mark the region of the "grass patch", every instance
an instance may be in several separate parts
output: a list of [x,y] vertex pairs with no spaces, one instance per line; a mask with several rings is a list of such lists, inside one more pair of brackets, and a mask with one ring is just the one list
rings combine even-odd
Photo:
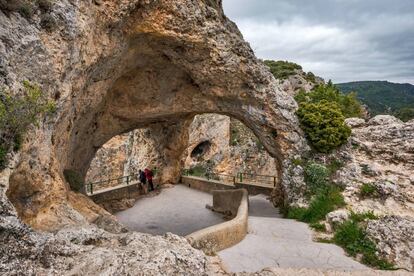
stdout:
[[309,224],[310,227],[316,231],[321,232],[325,232],[326,230],[326,226],[324,224],[317,222],[315,223],[313,223]]
[[333,243],[332,239],[324,238],[320,238],[316,239],[317,242],[322,243],[332,244]]
[[201,165],[197,165],[193,167],[191,167],[188,171],[189,175],[199,177],[204,177],[207,173],[207,168]]
[[379,197],[379,193],[377,188],[374,184],[370,183],[364,183],[361,187],[359,192],[359,196],[362,198],[374,198]]
[[368,238],[365,230],[360,224],[361,220],[375,216],[371,213],[367,213],[363,214],[355,214],[351,215],[350,219],[337,227],[333,240],[336,244],[340,246],[350,255],[354,257],[358,255],[362,255],[361,262],[372,267],[384,270],[390,270],[394,269],[394,265],[376,255],[376,247],[375,243]]
[[332,160],[328,166],[327,164],[327,168],[328,170],[330,175],[332,176],[334,174],[340,169],[344,166],[344,163],[340,161],[335,159],[336,160]]
[[316,223],[325,218],[327,214],[345,205],[344,199],[339,188],[334,186],[330,186],[321,191],[317,194],[311,202],[308,208],[289,208],[287,215],[288,218],[295,219],[303,222],[312,223]]

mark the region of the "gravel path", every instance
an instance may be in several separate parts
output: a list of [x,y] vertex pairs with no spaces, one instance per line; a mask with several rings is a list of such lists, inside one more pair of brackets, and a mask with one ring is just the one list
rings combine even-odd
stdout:
[[159,235],[169,232],[182,236],[184,236],[198,230],[223,222],[222,216],[205,208],[206,204],[212,205],[212,197],[210,194],[191,189],[183,185],[178,185],[171,188],[162,189],[161,193],[156,196],[143,198],[136,201],[135,205],[131,208],[116,214],[117,219],[126,226],[129,230]]
[[261,270],[267,267],[294,268],[307,268],[330,269],[346,270],[367,269],[365,266],[346,256],[344,251],[340,247],[331,244],[317,243],[312,241],[312,232],[305,223],[298,222],[293,220],[283,219],[276,209],[269,203],[263,195],[250,197],[249,224],[249,233],[243,241],[232,247],[224,250],[218,253],[227,268],[232,272],[252,272]]

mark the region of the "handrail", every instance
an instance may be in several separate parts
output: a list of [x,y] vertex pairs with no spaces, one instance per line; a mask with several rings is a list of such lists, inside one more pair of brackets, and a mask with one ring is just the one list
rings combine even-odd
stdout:
[[[224,176],[233,180],[228,182],[237,183],[247,184],[252,184],[252,182],[257,183],[271,184],[274,187],[276,187],[277,181],[277,176],[266,175],[262,175],[249,173],[245,173],[241,172],[234,175],[224,174],[209,172],[205,172],[201,174],[192,174],[190,170],[187,169],[183,170],[182,175],[187,176],[193,176],[198,177],[205,178],[208,180],[213,179],[213,180],[220,180],[220,176]],[[254,180],[251,182],[246,182],[246,179],[250,180]],[[214,179],[214,175],[215,176],[219,176],[215,178],[217,179]]]
[[96,186],[99,186],[106,183],[108,184],[109,187],[117,187],[115,186],[109,185],[112,182],[118,182],[118,184],[117,186],[121,186],[123,185],[128,186],[135,180],[138,180],[139,178],[139,174],[131,174],[131,175],[119,177],[119,178],[108,179],[106,180],[102,180],[95,182],[90,182],[86,184],[85,183],[86,189],[86,191],[93,195],[96,190]]

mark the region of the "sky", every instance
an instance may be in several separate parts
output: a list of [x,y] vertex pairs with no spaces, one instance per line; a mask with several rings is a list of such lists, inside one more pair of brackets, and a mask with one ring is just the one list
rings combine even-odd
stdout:
[[334,83],[364,80],[385,80],[402,83],[414,83],[414,0],[223,0],[224,9],[227,16],[237,24],[245,39],[249,42],[257,57],[264,59],[285,60],[296,62],[301,65],[305,71],[310,71],[327,80],[332,79]]

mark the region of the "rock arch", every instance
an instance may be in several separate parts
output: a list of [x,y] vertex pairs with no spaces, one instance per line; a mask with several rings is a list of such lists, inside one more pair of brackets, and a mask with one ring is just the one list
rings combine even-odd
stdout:
[[[168,162],[164,171],[173,170],[179,161],[174,155],[182,144],[190,120],[195,114],[216,113],[231,116],[241,121],[254,132],[272,156],[278,159],[282,180],[288,182],[286,173],[287,160],[306,147],[294,115],[296,104],[292,98],[281,90],[277,82],[243,39],[235,24],[227,19],[221,8],[221,1],[159,0],[133,1],[120,0],[106,2],[102,5],[88,8],[81,3],[74,7],[74,15],[80,20],[74,40],[61,40],[55,35],[37,33],[42,50],[53,66],[49,68],[41,67],[33,78],[52,91],[55,86],[59,88],[57,119],[36,130],[36,139],[25,144],[19,164],[11,176],[8,195],[24,221],[38,228],[50,230],[81,221],[94,219],[101,211],[81,195],[70,192],[62,174],[65,169],[75,170],[84,176],[96,151],[112,137],[138,128],[149,127],[160,142],[159,147]],[[22,72],[33,69],[34,64],[24,63]],[[165,173],[166,177],[178,177],[173,173]]]

